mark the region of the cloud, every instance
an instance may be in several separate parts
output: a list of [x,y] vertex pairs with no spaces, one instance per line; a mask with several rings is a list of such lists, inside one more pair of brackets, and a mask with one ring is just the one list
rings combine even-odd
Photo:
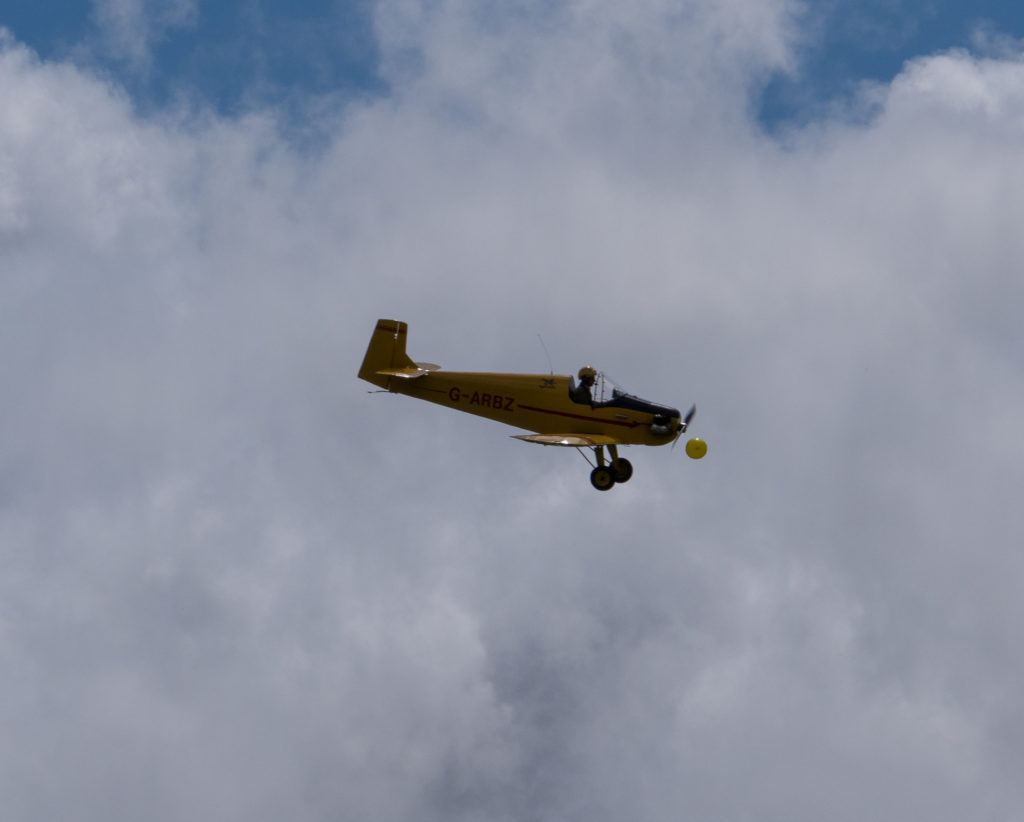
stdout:
[[[1020,305],[1020,63],[957,52],[921,58],[871,97],[877,116],[857,126],[842,116],[772,142],[749,122],[749,97],[764,73],[787,63],[791,6],[648,3],[627,14],[594,3],[523,7],[495,18],[464,5],[382,4],[377,23],[392,94],[323,113],[329,145],[303,152],[287,142],[270,111],[234,118],[164,112],[143,120],[119,90],[68,64],[43,63],[8,36],[0,53],[0,139],[4,416],[0,448],[0,658],[6,672],[0,788],[10,818],[371,817],[377,819],[722,818],[1014,818],[1024,805],[1015,772],[1022,745],[1019,579],[1022,382],[1014,306]],[[560,372],[590,360],[646,397],[700,408],[696,427],[712,449],[701,464],[650,448],[633,455],[635,479],[599,496],[576,454],[524,446],[492,423],[366,392],[353,376],[378,316],[409,320],[411,354],[457,369],[543,370],[540,331]]]

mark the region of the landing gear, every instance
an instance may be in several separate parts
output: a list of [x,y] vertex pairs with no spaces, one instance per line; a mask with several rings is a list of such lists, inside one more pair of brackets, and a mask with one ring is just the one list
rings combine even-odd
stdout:
[[624,458],[615,458],[611,463],[610,467],[614,476],[615,482],[620,483],[627,482],[631,477],[633,473],[633,468],[630,462]]
[[611,458],[611,463],[606,462],[604,451],[604,446],[600,445],[592,447],[598,464],[591,471],[591,483],[597,489],[603,491],[609,490],[615,483],[623,483],[629,480],[633,473],[633,467],[627,459],[618,457],[617,445],[609,444],[608,448]]
[[615,483],[615,477],[611,467],[600,465],[592,470],[590,479],[592,484],[597,490],[606,491],[610,489]]

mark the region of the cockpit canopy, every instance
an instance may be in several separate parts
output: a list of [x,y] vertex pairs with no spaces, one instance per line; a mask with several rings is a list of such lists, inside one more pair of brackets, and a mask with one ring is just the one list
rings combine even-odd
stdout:
[[615,388],[612,392],[612,399],[598,404],[601,407],[619,407],[649,413],[659,417],[676,418],[681,417],[680,410],[645,400]]
[[[597,379],[591,391],[592,395],[591,406],[596,407],[624,408],[651,414],[658,418],[663,418],[667,424],[668,419],[681,417],[679,410],[642,399],[625,391],[602,372],[598,372]],[[570,376],[570,396],[574,395],[576,386],[574,381]]]

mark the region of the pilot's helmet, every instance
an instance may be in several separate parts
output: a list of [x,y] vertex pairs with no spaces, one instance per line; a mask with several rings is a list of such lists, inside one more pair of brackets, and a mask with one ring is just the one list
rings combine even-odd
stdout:
[[596,369],[590,366],[584,366],[579,370],[578,374],[578,378],[582,380],[586,377],[595,378],[597,374]]

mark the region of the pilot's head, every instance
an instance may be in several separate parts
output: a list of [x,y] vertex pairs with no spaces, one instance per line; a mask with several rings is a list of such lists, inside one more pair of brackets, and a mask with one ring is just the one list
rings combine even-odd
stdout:
[[589,387],[594,385],[597,372],[592,366],[584,366],[579,370],[578,375],[580,382]]

